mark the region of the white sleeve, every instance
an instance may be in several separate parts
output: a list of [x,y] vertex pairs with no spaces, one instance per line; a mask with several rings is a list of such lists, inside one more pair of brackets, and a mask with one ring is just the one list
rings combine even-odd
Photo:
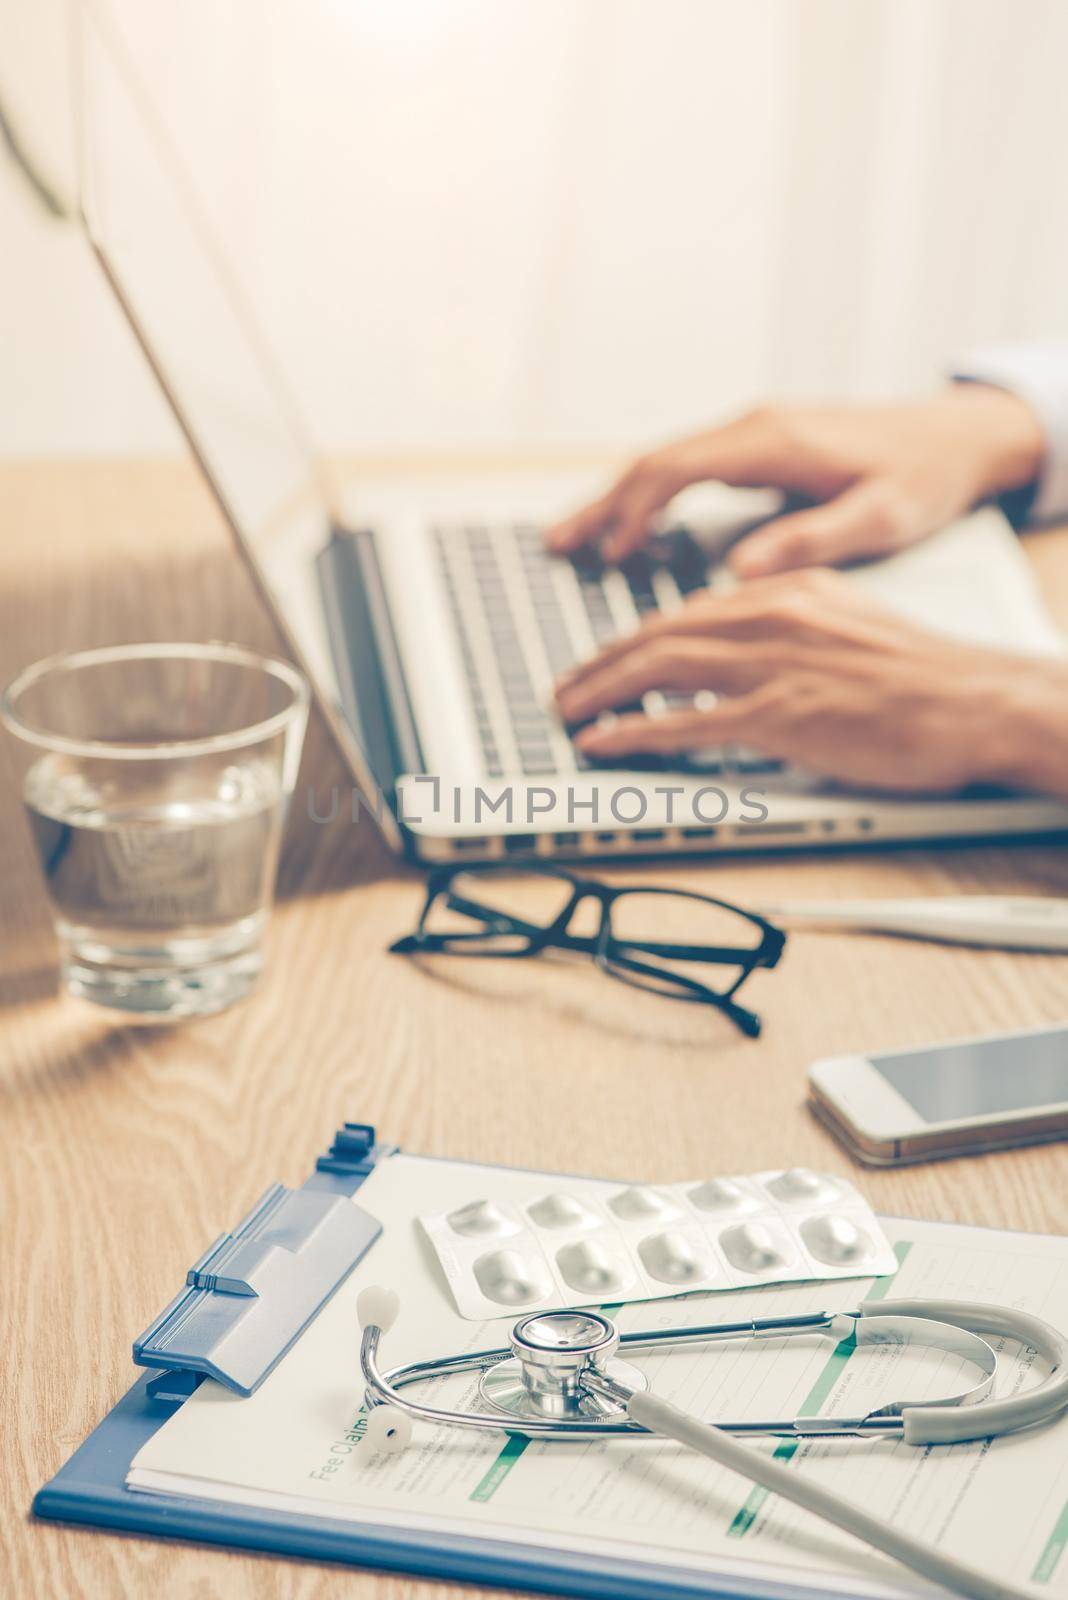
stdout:
[[1042,472],[1026,507],[1026,520],[1032,523],[1068,518],[1068,345],[1005,345],[974,351],[953,372],[955,380],[979,382],[1002,388],[1019,396],[1033,410],[1045,435],[1046,449]]

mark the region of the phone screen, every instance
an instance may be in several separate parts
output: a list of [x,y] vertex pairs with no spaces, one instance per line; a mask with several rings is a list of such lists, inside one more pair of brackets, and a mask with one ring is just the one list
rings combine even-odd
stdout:
[[984,1115],[1014,1112],[1068,1101],[1068,1028],[1004,1038],[975,1041],[872,1057],[872,1063],[919,1115],[929,1122],[957,1121]]

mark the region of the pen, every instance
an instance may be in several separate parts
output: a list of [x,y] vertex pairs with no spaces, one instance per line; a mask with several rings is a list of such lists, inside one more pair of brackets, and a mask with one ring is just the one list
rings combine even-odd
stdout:
[[888,933],[945,942],[1019,950],[1068,952],[1068,900],[1054,897],[1024,896],[963,896],[875,900],[837,900],[787,901],[760,905],[760,913],[791,928],[842,929]]

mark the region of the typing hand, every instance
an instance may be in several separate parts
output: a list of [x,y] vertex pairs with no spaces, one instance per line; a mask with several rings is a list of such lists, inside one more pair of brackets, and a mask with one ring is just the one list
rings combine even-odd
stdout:
[[716,479],[729,485],[780,489],[818,504],[774,519],[736,545],[729,560],[739,576],[749,578],[812,565],[834,565],[891,552],[922,538],[984,498],[1033,481],[1040,469],[1044,445],[1040,426],[1025,403],[1009,393],[983,385],[956,385],[929,399],[908,404],[830,408],[793,406],[762,408],[729,423],[655,451],[638,459],[604,496],[547,532],[548,547],[563,555],[595,542],[607,560],[620,561],[644,542],[656,516],[683,487]]
[[[658,616],[561,680],[556,693],[561,716],[570,724],[590,723],[576,735],[577,748],[601,760],[648,752],[673,753],[737,743],[845,783],[889,791],[947,793],[979,781],[1068,795],[1068,665],[963,645],[936,637],[884,610],[840,574],[815,568],[807,573],[759,579],[725,595],[702,590],[671,616]],[[653,717],[629,713],[601,726],[592,720],[603,710],[635,702],[651,689],[712,690],[722,697],[708,710],[687,709]]]

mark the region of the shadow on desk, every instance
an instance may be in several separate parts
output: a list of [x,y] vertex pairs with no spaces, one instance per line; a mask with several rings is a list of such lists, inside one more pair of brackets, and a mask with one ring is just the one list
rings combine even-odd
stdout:
[[[624,985],[604,974],[590,962],[549,954],[521,960],[502,961],[426,956],[397,956],[392,959],[407,962],[420,980],[478,1001],[484,1018],[496,1013],[501,1029],[576,1027],[589,1035],[591,1049],[612,1041],[651,1045],[664,1052],[723,1051],[747,1044],[758,1050],[756,1043],[744,1040],[731,1021],[712,1005],[690,1005]],[[759,973],[745,997],[757,1010],[774,1004],[774,978],[762,984]]]

